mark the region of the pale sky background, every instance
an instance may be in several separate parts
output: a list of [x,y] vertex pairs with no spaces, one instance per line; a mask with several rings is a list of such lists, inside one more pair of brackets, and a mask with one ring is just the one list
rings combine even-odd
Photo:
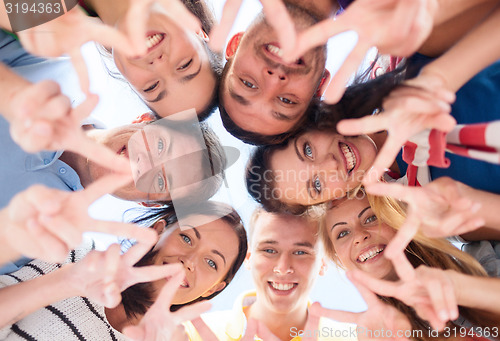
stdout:
[[[92,115],[102,121],[106,126],[111,127],[130,123],[133,119],[148,110],[131,90],[126,83],[109,77],[103,65],[102,59],[97,52],[93,43],[84,46],[84,53],[90,70],[91,84],[91,90],[100,95],[100,103]],[[240,159],[226,171],[229,188],[222,188],[214,199],[227,202],[233,206],[242,217],[246,227],[250,216],[256,204],[247,193],[244,184],[244,169],[249,153],[253,147],[244,144],[227,133],[221,123],[217,110],[208,121],[221,140],[223,145],[229,145],[238,148],[241,154]],[[356,290],[345,277],[343,271],[337,269],[333,263],[329,263],[328,271],[325,276],[319,277],[311,295],[312,301],[319,301],[325,306],[341,310],[358,311],[365,309],[365,305]],[[253,288],[252,278],[249,272],[242,266],[232,283],[219,295],[211,301],[213,310],[231,309],[235,298],[242,292]],[[104,219],[122,220],[124,211],[136,205],[106,195],[90,208],[91,215]],[[346,56],[353,44],[353,36],[348,34],[329,42],[329,54],[327,66],[332,73],[337,69],[339,64]],[[245,0],[233,27],[232,33],[244,31],[246,26],[260,10],[261,6],[257,0]],[[220,0],[212,0],[215,15],[220,18],[224,1]],[[116,239],[99,236],[99,246],[103,248]],[[286,226],[283,226],[283,233],[286,233]]]

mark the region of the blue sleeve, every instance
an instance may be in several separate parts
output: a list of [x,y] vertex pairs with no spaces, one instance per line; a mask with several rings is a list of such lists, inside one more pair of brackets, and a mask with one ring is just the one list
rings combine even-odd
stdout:
[[10,34],[3,30],[0,30],[0,61],[10,67],[22,66],[29,65],[41,62],[45,60],[44,58],[34,56],[30,54],[25,50],[23,48],[17,39],[16,39]]

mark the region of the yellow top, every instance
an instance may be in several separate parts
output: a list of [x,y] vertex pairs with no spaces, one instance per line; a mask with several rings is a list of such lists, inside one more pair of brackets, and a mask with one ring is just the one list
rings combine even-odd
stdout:
[[[185,330],[190,341],[234,341],[241,340],[245,332],[247,321],[243,310],[256,301],[256,291],[252,291],[241,294],[236,300],[232,310],[220,311],[204,314],[196,321],[184,323]],[[303,331],[296,328],[290,328],[290,341],[302,341],[302,336],[309,337],[316,337],[315,340],[322,341],[330,341],[357,340],[356,333],[356,325],[338,322],[327,318],[322,317],[318,320],[309,316]],[[255,335],[253,341],[263,341],[259,336]]]

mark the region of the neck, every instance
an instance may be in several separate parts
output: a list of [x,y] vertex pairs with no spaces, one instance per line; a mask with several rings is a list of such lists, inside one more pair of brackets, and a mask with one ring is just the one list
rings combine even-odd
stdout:
[[137,325],[142,317],[129,319],[128,320],[123,304],[120,303],[117,307],[113,308],[105,308],[105,314],[108,321],[113,328],[118,331],[122,332],[124,328],[130,325]]
[[79,154],[69,151],[64,151],[59,159],[64,162],[75,171],[78,175],[81,183],[83,187],[87,187],[93,180],[90,174],[89,166],[89,162],[87,158]]
[[97,13],[99,17],[105,24],[109,25],[114,26],[118,20],[124,16],[129,7],[129,0],[84,0],[85,4]]
[[282,341],[289,341],[291,338],[291,331],[296,330],[304,330],[307,321],[308,315],[307,305],[285,313],[278,313],[274,311],[270,311],[265,305],[259,303],[258,298],[257,301],[249,307],[245,312],[247,319],[251,318],[263,322],[270,331]]
[[[59,159],[67,164],[78,174],[81,183],[83,187],[87,187],[89,185],[95,180],[92,175],[91,168],[91,162],[86,157],[74,152],[70,151],[64,151]],[[87,137],[99,143],[99,129],[95,129],[92,125],[83,125],[82,128]]]

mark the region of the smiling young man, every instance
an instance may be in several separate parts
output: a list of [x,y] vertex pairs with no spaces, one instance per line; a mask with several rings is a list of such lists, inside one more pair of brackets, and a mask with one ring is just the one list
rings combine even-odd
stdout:
[[[309,314],[308,309],[310,303],[308,298],[317,277],[325,272],[325,266],[318,236],[318,224],[297,216],[269,213],[258,207],[252,217],[249,230],[250,244],[246,259],[246,265],[251,271],[256,291],[244,293],[236,301],[232,311],[217,312],[204,315],[193,323],[197,330],[186,328],[191,340],[227,340],[254,339],[271,340],[277,338],[281,340],[301,340],[301,337],[313,335],[313,340],[356,340],[350,330],[356,326],[336,322]],[[251,332],[255,335],[245,335]]]
[[[276,33],[261,13],[245,32],[239,33],[230,39],[226,49],[227,63],[224,70],[220,91],[220,112],[227,131],[246,142],[261,145],[268,138],[292,131],[304,121],[306,111],[312,98],[320,96],[330,77],[329,71],[325,69],[326,47],[322,46],[311,50],[294,62],[286,63],[281,57],[282,53]],[[307,10],[296,5],[286,4],[297,31],[300,31],[317,23],[318,19]]]

